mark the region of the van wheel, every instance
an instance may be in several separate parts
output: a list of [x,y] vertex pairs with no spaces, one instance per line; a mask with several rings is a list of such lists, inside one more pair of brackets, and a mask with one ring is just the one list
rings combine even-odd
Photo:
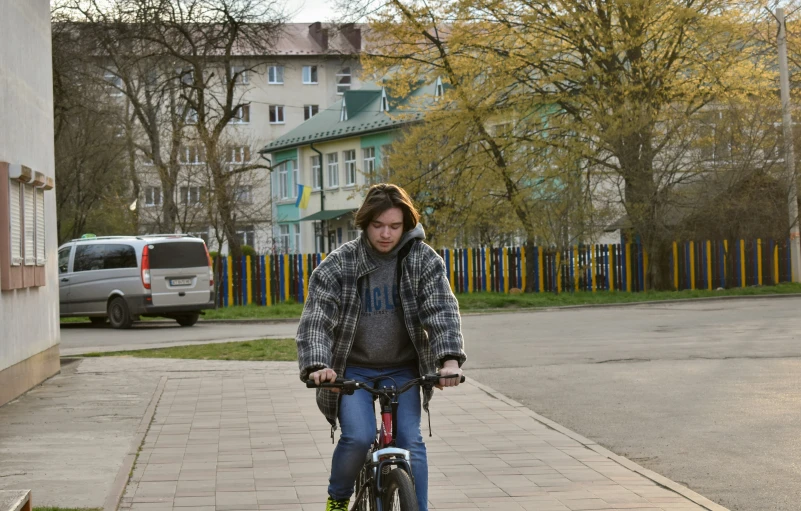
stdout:
[[90,321],[92,325],[103,325],[106,323],[107,319],[106,317],[89,317]]
[[179,325],[183,327],[189,327],[194,325],[198,321],[199,317],[199,313],[193,313],[185,315],[179,316],[175,318]]
[[126,301],[121,297],[115,297],[108,303],[108,317],[112,327],[118,329],[127,329],[131,327],[133,322],[133,319],[128,308]]

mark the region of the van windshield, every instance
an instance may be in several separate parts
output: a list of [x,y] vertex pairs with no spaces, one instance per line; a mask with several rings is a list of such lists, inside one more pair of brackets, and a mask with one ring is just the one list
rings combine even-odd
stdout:
[[176,242],[156,243],[149,245],[149,260],[151,269],[168,269],[198,267],[207,267],[209,263],[206,254],[205,245],[200,242],[185,242]]

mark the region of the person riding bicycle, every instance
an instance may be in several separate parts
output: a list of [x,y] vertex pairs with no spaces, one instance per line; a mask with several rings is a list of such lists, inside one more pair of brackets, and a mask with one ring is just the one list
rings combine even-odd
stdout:
[[[378,184],[371,187],[354,218],[362,233],[359,239],[346,243],[329,254],[310,276],[308,295],[296,336],[301,381],[312,380],[316,383],[332,382],[339,376],[358,381],[400,386],[422,374],[461,375],[461,366],[465,361],[458,303],[448,282],[443,259],[426,243],[418,212],[407,192],[394,184]],[[326,511],[346,510],[360,469],[375,437],[376,425],[372,396],[364,391],[345,396],[327,389],[317,389],[317,404],[335,431],[338,419],[341,426],[341,435],[333,454]],[[426,449],[421,432],[421,393],[419,388],[399,396],[397,447],[410,451],[419,511],[427,511],[428,473]],[[459,385],[460,377],[439,380],[439,388]],[[422,392],[422,408],[428,412],[431,390]]]

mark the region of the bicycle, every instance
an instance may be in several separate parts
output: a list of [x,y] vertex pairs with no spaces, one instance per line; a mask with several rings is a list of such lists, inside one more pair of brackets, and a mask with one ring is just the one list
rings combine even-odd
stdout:
[[[376,432],[376,438],[367,454],[365,462],[356,480],[356,495],[351,511],[418,511],[417,501],[411,467],[411,456],[409,451],[396,447],[395,434],[397,426],[398,399],[400,395],[417,385],[429,389],[438,384],[440,379],[457,377],[458,375],[441,376],[437,374],[423,376],[409,381],[398,390],[395,386],[374,388],[367,383],[338,378],[332,383],[322,383],[318,385],[311,381],[306,382],[307,388],[333,388],[340,389],[347,394],[351,394],[357,390],[364,390],[377,397],[381,408],[381,423]],[[462,376],[460,382],[466,379]]]

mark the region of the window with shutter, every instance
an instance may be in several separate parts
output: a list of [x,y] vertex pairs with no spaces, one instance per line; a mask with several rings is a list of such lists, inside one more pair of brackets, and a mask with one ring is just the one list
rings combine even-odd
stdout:
[[36,266],[43,266],[46,260],[45,251],[45,222],[44,189],[38,188],[35,190],[36,198]]
[[26,266],[35,265],[36,260],[35,255],[35,197],[33,185],[23,184],[23,198],[24,216],[23,220],[24,228],[23,236],[24,240],[24,261]]
[[18,266],[22,264],[22,224],[21,191],[21,183],[15,180],[9,182],[10,225],[11,241],[10,245],[11,249],[11,265]]

